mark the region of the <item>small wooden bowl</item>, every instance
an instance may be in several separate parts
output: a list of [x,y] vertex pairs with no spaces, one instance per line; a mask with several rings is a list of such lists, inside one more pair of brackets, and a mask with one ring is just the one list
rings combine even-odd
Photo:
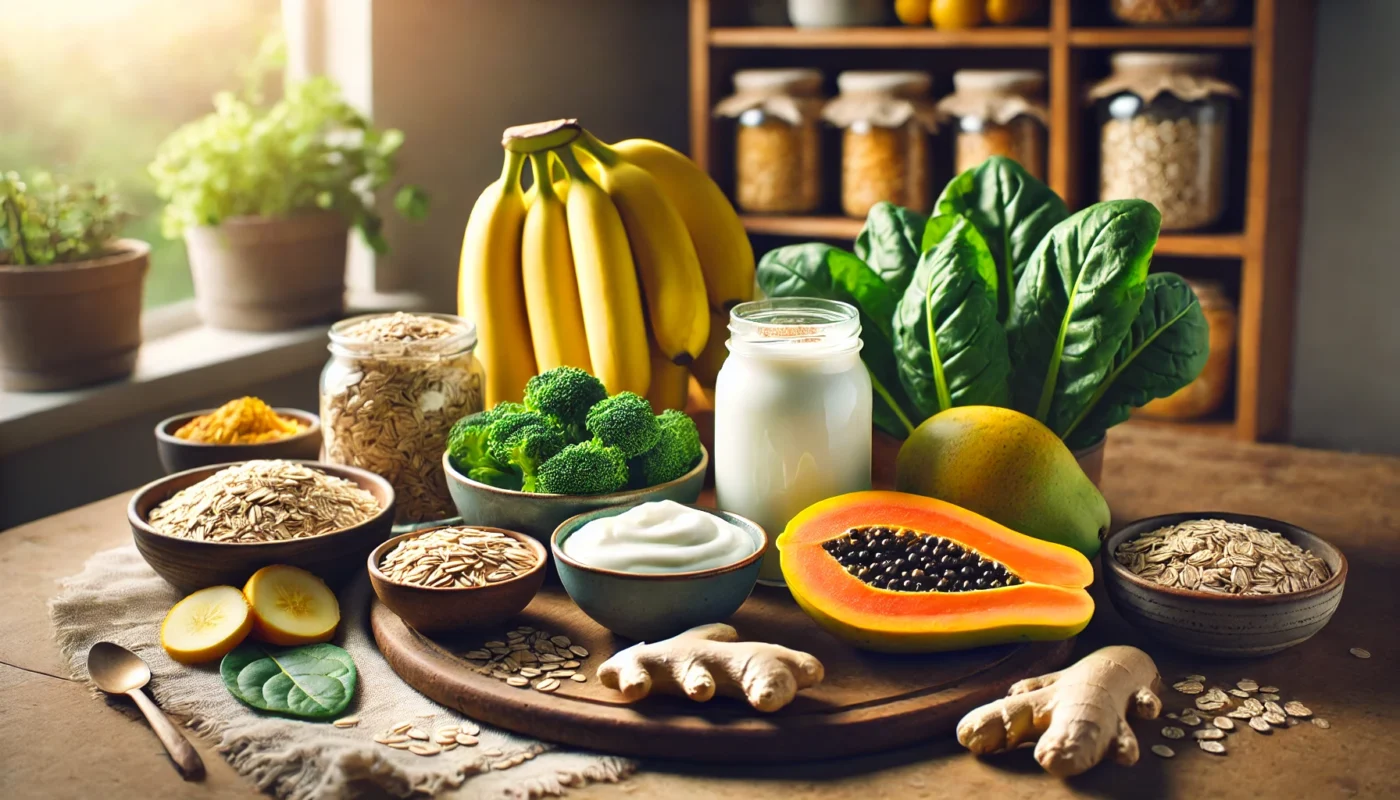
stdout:
[[[1285,522],[1257,516],[1218,512],[1192,512],[1159,516],[1132,522],[1108,538],[1102,550],[1103,573],[1106,590],[1115,607],[1129,622],[1162,641],[1188,652],[1227,657],[1254,657],[1275,653],[1307,640],[1327,624],[1340,602],[1347,574],[1347,562],[1340,550],[1311,532]],[[1166,526],[1199,519],[1220,519],[1275,532],[1319,557],[1328,567],[1332,575],[1318,587],[1284,595],[1224,595],[1162,586],[1139,577],[1115,560],[1112,553],[1125,541]]]
[[315,460],[319,457],[322,441],[322,432],[318,416],[310,412],[287,408],[274,408],[277,414],[297,421],[307,427],[300,433],[273,441],[248,444],[213,444],[194,442],[176,437],[174,432],[196,417],[212,413],[215,409],[188,412],[165,419],[154,428],[158,455],[167,475],[208,465],[264,459]]
[[[497,625],[519,614],[537,594],[545,578],[548,555],[542,543],[527,534],[505,529],[480,526],[437,526],[399,535],[384,541],[369,554],[367,566],[372,586],[379,600],[410,626],[421,632],[439,632],[470,628],[484,628]],[[378,567],[387,553],[401,541],[444,527],[468,527],[505,534],[526,544],[536,557],[536,563],[528,572],[510,579],[484,586],[436,588],[391,581]]]
[[265,565],[284,564],[300,567],[335,585],[357,573],[367,552],[390,535],[394,516],[394,492],[388,481],[376,474],[358,468],[308,461],[299,461],[309,467],[351,481],[372,494],[380,506],[379,513],[356,526],[315,537],[255,543],[210,542],[170,536],[157,532],[149,523],[150,510],[179,491],[233,464],[212,465],[180,472],[152,482],[136,491],[128,506],[128,519],[139,553],[159,575],[184,592],[216,585],[241,586],[251,574]]

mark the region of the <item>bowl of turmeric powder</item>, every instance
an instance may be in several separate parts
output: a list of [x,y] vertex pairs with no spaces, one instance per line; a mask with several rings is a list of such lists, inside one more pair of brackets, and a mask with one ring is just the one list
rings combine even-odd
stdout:
[[273,408],[257,397],[240,397],[214,409],[183,413],[163,420],[155,428],[158,456],[167,474],[209,465],[260,459],[316,460],[322,447],[322,431],[317,415],[296,409]]

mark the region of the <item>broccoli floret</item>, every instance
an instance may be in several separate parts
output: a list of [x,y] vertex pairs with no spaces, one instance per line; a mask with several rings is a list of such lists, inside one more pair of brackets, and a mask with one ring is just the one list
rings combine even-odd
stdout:
[[503,468],[503,466],[490,456],[487,447],[489,430],[497,415],[495,409],[466,416],[456,422],[449,431],[446,447],[452,467],[465,475],[477,467]]
[[555,494],[585,495],[609,493],[622,489],[626,484],[628,477],[626,461],[621,452],[615,448],[605,446],[594,440],[567,446],[545,462],[538,472],[536,487],[539,492]]
[[637,456],[649,450],[657,444],[661,433],[659,424],[650,404],[646,399],[632,392],[623,392],[599,402],[589,411],[586,420],[586,428],[599,443],[619,449],[628,458]]
[[569,444],[561,430],[551,423],[530,423],[517,428],[500,439],[492,441],[492,453],[506,456],[505,460],[521,478],[521,488],[528,492],[536,491],[537,472],[544,463]]
[[488,466],[483,466],[468,470],[467,477],[474,481],[507,490],[518,491],[523,488],[523,481],[521,476],[509,468],[499,468]]
[[587,438],[585,423],[588,412],[597,403],[607,398],[607,392],[600,380],[587,372],[578,368],[565,366],[555,368],[530,378],[526,385],[524,396],[526,408],[550,416],[572,441],[580,441]]
[[697,428],[693,420],[682,412],[675,410],[665,410],[657,419],[660,429],[659,441],[655,447],[629,461],[630,485],[634,488],[644,488],[675,480],[692,470],[700,459],[702,450]]
[[534,425],[548,426],[552,424],[547,417],[532,411],[522,411],[518,412],[510,412],[497,415],[490,426],[486,444],[489,455],[499,463],[504,464],[508,462],[509,456],[508,442],[513,434],[525,427]]

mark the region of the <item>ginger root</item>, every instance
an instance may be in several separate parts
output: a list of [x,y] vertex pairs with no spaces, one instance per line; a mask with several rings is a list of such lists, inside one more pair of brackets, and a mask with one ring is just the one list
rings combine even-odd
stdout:
[[617,653],[602,664],[597,673],[603,685],[620,691],[629,702],[639,700],[654,690],[661,693],[682,694],[697,702],[706,702],[716,695],[746,699],[753,708],[766,712],[776,711],[791,702],[798,691],[820,683],[824,676],[823,665],[810,654],[764,642],[739,642],[737,631],[728,624],[715,623],[696,627],[661,642],[638,644]]
[[1140,719],[1156,719],[1162,708],[1156,692],[1161,679],[1153,660],[1144,652],[1134,647],[1114,646],[1098,650],[1063,670],[1012,684],[1007,697],[970,711],[957,725],[958,742],[978,755],[1012,750],[1024,742],[1037,740],[1034,757],[1047,772],[1062,778],[1080,774],[1098,763],[1111,748],[1114,761],[1127,766],[1138,762],[1139,744],[1125,717],[1129,709]]

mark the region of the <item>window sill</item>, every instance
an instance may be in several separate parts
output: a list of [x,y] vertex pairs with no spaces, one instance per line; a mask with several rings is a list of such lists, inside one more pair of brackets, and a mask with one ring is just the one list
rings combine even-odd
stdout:
[[[160,309],[143,320],[146,337],[134,372],[129,379],[68,391],[37,393],[0,393],[0,457],[209,394],[237,395],[241,388],[311,368],[325,362],[328,324],[316,325],[285,332],[257,333],[220,330],[197,325],[186,327],[177,324],[183,313],[178,309]],[[417,295],[383,295],[370,298],[353,298],[352,314],[394,309],[411,310],[426,306]]]

